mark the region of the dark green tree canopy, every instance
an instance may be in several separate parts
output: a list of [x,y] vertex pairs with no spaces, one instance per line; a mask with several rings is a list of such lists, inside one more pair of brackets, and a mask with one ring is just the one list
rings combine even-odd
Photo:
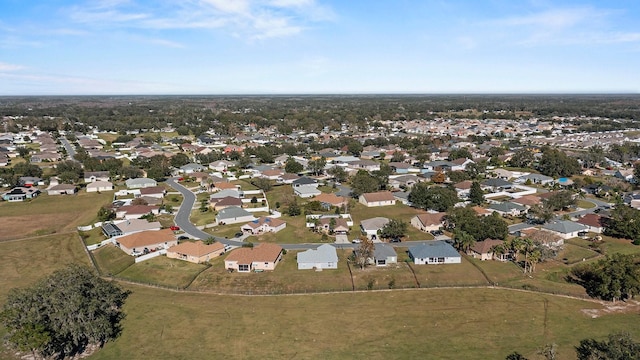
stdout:
[[638,210],[626,205],[618,205],[612,210],[610,218],[605,222],[605,235],[621,238],[630,239],[636,241],[640,241],[640,210]]
[[566,177],[577,174],[580,172],[581,167],[577,159],[566,155],[563,151],[549,147],[543,149],[542,157],[541,157],[537,168],[542,174],[553,177]]
[[79,265],[72,265],[49,276],[29,288],[12,289],[0,315],[0,320],[7,330],[9,343],[22,352],[30,352],[39,356],[61,358],[82,354],[89,345],[100,345],[117,337],[121,331],[120,322],[125,316],[121,309],[129,293],[95,275],[90,269]]
[[446,187],[436,186],[430,186],[425,183],[418,183],[413,188],[409,195],[409,201],[415,206],[424,209],[429,209],[442,212],[447,210],[455,205],[459,200],[455,190]]
[[609,335],[607,340],[600,341],[590,338],[581,340],[579,346],[576,347],[577,360],[591,360],[595,359],[614,360],[636,360],[640,359],[640,343],[634,341],[631,337],[629,333],[623,332]]
[[299,173],[304,170],[304,166],[291,157],[289,157],[285,163],[285,170],[287,173],[291,173],[295,174]]
[[372,175],[367,171],[365,170],[359,170],[351,179],[352,196],[357,197],[364,193],[374,192],[379,189],[379,179]]
[[391,219],[380,231],[380,236],[385,239],[394,238],[400,238],[405,236],[408,228],[408,226],[405,222],[393,219]]
[[570,274],[570,279],[575,282],[583,286],[589,296],[609,301],[624,300],[632,298],[640,292],[640,266],[633,255],[628,255],[616,253],[594,263],[572,268]]

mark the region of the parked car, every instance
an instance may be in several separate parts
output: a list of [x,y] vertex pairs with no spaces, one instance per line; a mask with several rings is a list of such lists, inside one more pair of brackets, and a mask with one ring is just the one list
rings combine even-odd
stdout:
[[434,236],[438,236],[443,235],[443,231],[439,230],[433,230],[429,232]]
[[181,229],[180,228],[179,226],[174,226],[176,225],[172,226],[169,228],[173,231],[177,231]]
[[401,238],[397,237],[389,239],[389,242],[392,243],[397,243],[401,242]]
[[180,236],[179,235],[178,240],[186,240],[191,239],[187,236],[186,236],[182,235],[184,236]]
[[238,232],[233,235],[237,238],[238,238],[244,235],[244,233],[242,232]]
[[361,243],[361,239],[357,238],[355,239],[354,240],[353,238],[352,243],[356,244]]

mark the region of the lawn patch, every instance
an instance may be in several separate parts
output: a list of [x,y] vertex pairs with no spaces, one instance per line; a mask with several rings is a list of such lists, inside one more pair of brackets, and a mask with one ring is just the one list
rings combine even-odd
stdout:
[[96,262],[102,273],[107,276],[113,276],[118,274],[135,263],[134,257],[128,255],[114,245],[109,244],[93,251],[93,255]]
[[183,288],[189,285],[192,281],[208,265],[190,263],[190,262],[174,259],[170,259],[165,256],[159,256],[154,258],[133,264],[117,275],[118,277],[140,283],[156,285],[174,288]]

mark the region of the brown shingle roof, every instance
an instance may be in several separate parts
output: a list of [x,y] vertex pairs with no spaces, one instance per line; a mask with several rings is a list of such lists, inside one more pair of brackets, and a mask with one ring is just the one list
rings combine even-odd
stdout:
[[169,241],[175,241],[176,239],[174,233],[169,229],[162,229],[164,230],[150,231],[144,231],[121,237],[116,241],[123,246],[130,249],[143,247],[163,243]]
[[367,202],[391,201],[395,200],[392,193],[387,191],[382,191],[380,192],[366,193],[362,194],[362,195]]
[[337,196],[333,193],[329,194],[323,193],[319,195],[318,195],[313,198],[313,201],[318,201],[324,203],[330,204],[335,206],[344,204],[346,202],[346,198],[341,196]]
[[167,252],[177,253],[192,256],[199,257],[207,255],[222,250],[225,246],[221,243],[216,242],[208,245],[203,243],[202,241],[191,242],[187,241],[172,247],[167,250]]
[[423,225],[427,226],[441,224],[446,213],[440,212],[438,213],[430,213],[420,214],[416,215],[416,216]]
[[255,262],[275,262],[282,251],[282,247],[276,244],[266,243],[263,243],[256,245],[252,248],[240,248],[233,251],[229,254],[225,260],[230,261],[236,261],[240,264],[249,264]]
[[592,227],[604,227],[604,219],[602,216],[595,214],[586,214],[581,218],[577,221],[578,223]]
[[490,239],[486,239],[486,240],[478,242],[477,242],[470,248],[475,252],[481,254],[486,254],[490,252],[492,252],[492,250],[491,250],[494,246],[503,244],[505,242],[502,240]]

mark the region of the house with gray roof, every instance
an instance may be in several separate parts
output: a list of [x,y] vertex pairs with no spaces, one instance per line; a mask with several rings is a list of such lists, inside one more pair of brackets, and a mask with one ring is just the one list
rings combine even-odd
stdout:
[[125,182],[127,188],[132,189],[140,188],[153,187],[157,186],[157,182],[153,179],[147,178],[134,178],[132,179],[127,179]]
[[489,178],[491,179],[487,179],[481,183],[481,188],[484,190],[493,191],[491,192],[502,191],[507,189],[511,189],[514,185],[510,182],[502,179],[496,178]]
[[541,185],[552,184],[554,180],[553,178],[545,175],[531,173],[533,174],[529,174],[518,177],[514,182],[523,184],[527,182],[528,181],[533,184],[537,184]]
[[433,264],[448,264],[461,263],[461,255],[449,244],[444,241],[437,240],[439,241],[429,241],[415,246],[409,247],[408,252],[410,257],[416,265]]
[[527,209],[528,208],[522,205],[510,202],[500,202],[502,203],[497,203],[489,205],[487,209],[492,212],[496,212],[503,216],[518,216],[526,212]]
[[239,223],[244,223],[252,221],[256,219],[251,213],[239,207],[235,206],[231,206],[220,210],[216,216],[216,224],[219,225]]
[[311,269],[321,270],[328,269],[337,269],[338,257],[336,249],[334,246],[328,244],[324,244],[315,249],[311,249],[298,253],[297,258],[298,270]]
[[190,163],[180,167],[179,170],[180,173],[189,174],[196,172],[201,172],[206,170],[207,169],[205,166],[198,164],[194,163]]
[[571,221],[566,220],[562,220],[544,224],[542,227],[543,230],[549,231],[559,236],[563,239],[567,239],[580,236],[577,233],[589,231],[586,225]]
[[373,240],[377,239],[378,235],[378,231],[382,229],[388,222],[389,224],[390,219],[383,217],[376,217],[374,218],[362,220],[360,225],[361,231],[368,238]]
[[373,259],[376,266],[386,266],[390,264],[397,264],[397,254],[394,248],[388,244],[382,243],[376,243],[375,245]]

